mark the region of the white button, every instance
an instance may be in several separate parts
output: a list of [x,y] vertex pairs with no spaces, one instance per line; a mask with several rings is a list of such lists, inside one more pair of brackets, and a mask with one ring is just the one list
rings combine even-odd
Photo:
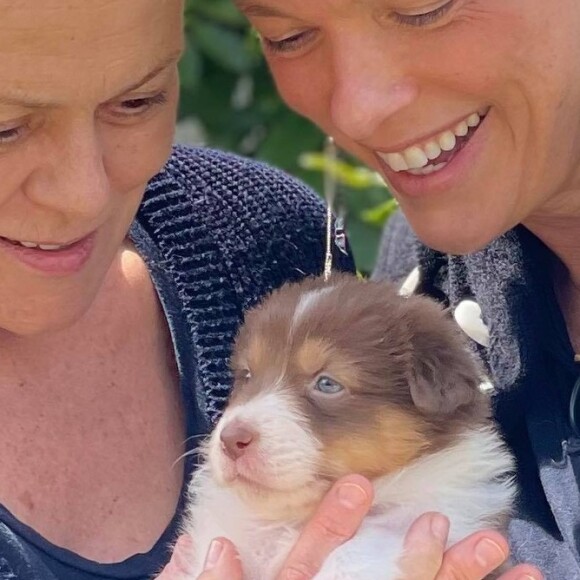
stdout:
[[490,340],[488,327],[482,322],[482,314],[480,306],[474,300],[463,300],[457,307],[454,312],[454,317],[457,323],[464,332],[473,340],[485,347],[489,347]]
[[400,287],[399,290],[399,294],[402,296],[408,296],[413,294],[419,285],[420,281],[420,271],[419,267],[415,267],[411,272]]

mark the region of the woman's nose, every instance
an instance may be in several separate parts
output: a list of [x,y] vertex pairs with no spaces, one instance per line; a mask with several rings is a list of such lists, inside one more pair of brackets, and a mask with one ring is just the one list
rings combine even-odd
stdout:
[[389,118],[415,101],[419,94],[418,83],[393,63],[394,59],[385,57],[385,50],[380,51],[369,41],[363,38],[335,48],[334,71],[334,80],[331,101],[331,117],[334,126],[350,139],[361,142],[372,138],[375,133]]
[[103,212],[111,201],[111,186],[104,163],[104,152],[96,129],[91,122],[79,127],[74,127],[61,134],[56,144],[52,141],[50,150],[29,177],[25,185],[25,194],[35,204],[70,217],[88,220],[98,218]]

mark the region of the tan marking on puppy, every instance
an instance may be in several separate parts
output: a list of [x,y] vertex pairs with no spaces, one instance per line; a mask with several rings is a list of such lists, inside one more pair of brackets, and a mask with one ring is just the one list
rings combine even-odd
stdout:
[[267,364],[268,356],[268,345],[264,340],[257,336],[253,336],[245,352],[245,356],[244,357],[245,363],[250,371],[261,368]]
[[295,358],[298,365],[306,375],[315,375],[321,371],[329,362],[333,357],[333,349],[330,341],[322,338],[309,338],[299,347]]
[[331,376],[339,382],[347,385],[356,390],[359,379],[357,375],[356,365],[350,363],[332,343],[332,341],[324,338],[307,338],[303,344],[295,346],[296,353],[292,358],[292,362],[296,362],[293,379],[302,374],[306,380],[309,377],[315,378],[319,374],[327,374]]
[[328,470],[338,477],[352,473],[358,473],[372,479],[376,477],[388,474],[403,467],[418,457],[429,447],[429,443],[425,436],[423,422],[417,418],[393,408],[380,409],[378,420],[370,425],[368,430],[352,436],[348,432],[327,442],[324,448],[323,454],[328,466]]

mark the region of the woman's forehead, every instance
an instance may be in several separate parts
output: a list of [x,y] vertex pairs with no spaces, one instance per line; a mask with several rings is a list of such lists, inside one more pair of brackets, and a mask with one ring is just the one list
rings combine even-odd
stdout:
[[14,2],[7,0],[0,0],[0,46],[3,52],[19,51],[25,46],[30,53],[57,54],[75,50],[85,51],[110,47],[112,42],[130,44],[138,40],[142,43],[147,40],[146,36],[155,42],[170,29],[175,37],[175,29],[171,26],[181,19],[183,0],[64,0],[21,0]]
[[[316,4],[309,0],[233,0],[239,9],[247,15],[256,17],[265,16],[283,16],[297,10],[306,9],[313,11],[333,13],[339,13],[351,11],[354,9],[362,9],[370,11],[382,10],[388,5],[392,5],[392,0],[317,0]],[[400,4],[410,0],[399,0]]]
[[104,94],[122,88],[129,78],[144,76],[164,61],[179,53],[181,46],[181,32],[182,0],[42,0],[20,0],[16,2],[0,0],[0,86],[16,91],[46,92],[49,99],[53,88],[65,93],[67,86],[78,91],[93,85],[93,92],[97,89]]

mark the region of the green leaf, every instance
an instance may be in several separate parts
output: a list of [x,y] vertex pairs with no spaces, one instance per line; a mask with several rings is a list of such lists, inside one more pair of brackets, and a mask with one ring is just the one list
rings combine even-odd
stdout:
[[197,22],[194,22],[191,27],[192,32],[197,44],[208,57],[227,70],[241,74],[249,71],[255,66],[255,57],[245,48],[245,35],[239,33],[212,23],[201,25]]
[[357,189],[363,189],[378,185],[384,185],[382,179],[374,172],[362,167],[350,165],[346,162],[341,160],[331,161],[322,153],[313,153],[312,152],[302,154],[299,159],[299,164],[302,168],[322,172],[328,172],[333,175],[338,182],[344,185]]
[[214,22],[232,27],[236,27],[240,28],[244,27],[247,23],[245,18],[230,0],[193,0],[188,3],[188,12],[194,12],[198,15],[206,19]]
[[188,91],[195,91],[201,81],[203,73],[203,64],[201,56],[195,45],[191,41],[187,40],[185,50],[179,64],[179,71],[181,82],[181,86]]
[[390,199],[372,208],[365,210],[360,214],[361,220],[365,223],[375,226],[382,227],[388,220],[391,216],[398,208],[398,202],[394,199]]

